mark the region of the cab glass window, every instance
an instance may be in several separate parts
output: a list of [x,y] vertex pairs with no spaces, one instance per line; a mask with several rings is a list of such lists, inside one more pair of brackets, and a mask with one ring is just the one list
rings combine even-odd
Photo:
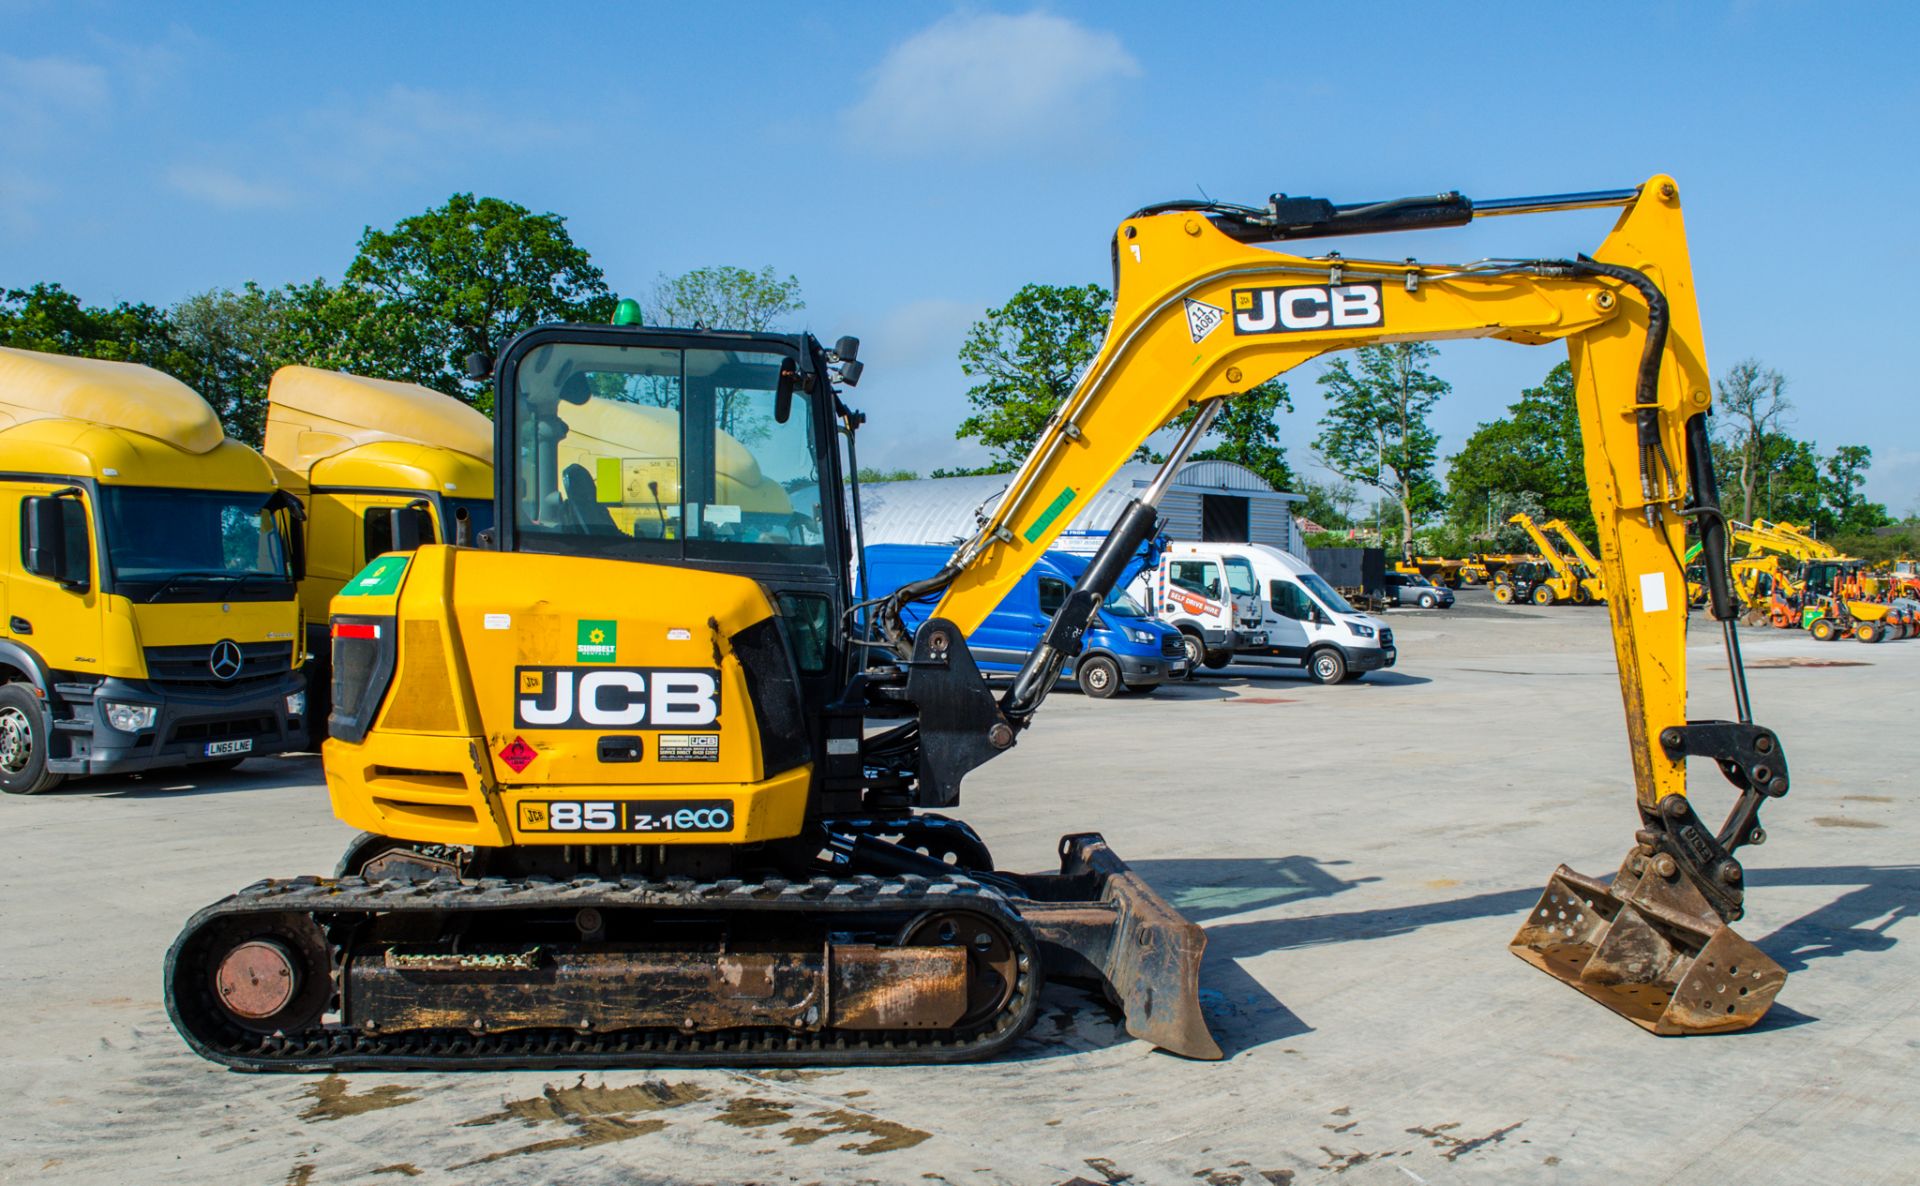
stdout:
[[1250,562],[1242,557],[1230,556],[1225,558],[1225,566],[1229,588],[1236,595],[1257,597],[1257,580]]
[[1219,567],[1211,561],[1173,561],[1169,567],[1169,578],[1174,585],[1188,592],[1214,599],[1221,597]]
[[1050,617],[1059,611],[1063,605],[1069,592],[1069,586],[1061,579],[1049,577],[1040,577],[1038,584],[1038,597],[1040,613]]
[[272,493],[107,486],[100,491],[106,544],[105,564],[115,591],[136,600],[249,600],[282,598],[292,577],[281,519],[271,508]]
[[1283,617],[1301,621],[1311,621],[1313,617],[1313,602],[1299,586],[1287,581],[1277,579],[1270,582],[1270,599],[1274,611]]
[[797,391],[784,424],[774,416],[779,373],[792,359],[783,353],[553,342],[533,350],[515,367],[516,526],[522,537],[558,551],[770,563],[826,563],[821,510],[821,465],[809,400]]

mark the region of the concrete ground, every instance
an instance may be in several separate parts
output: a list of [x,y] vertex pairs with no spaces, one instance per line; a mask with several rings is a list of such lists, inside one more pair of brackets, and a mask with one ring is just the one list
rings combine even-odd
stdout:
[[[970,777],[963,806],[1007,868],[1046,868],[1061,833],[1094,828],[1208,932],[1204,995],[1226,1062],[1189,1063],[1130,1041],[1086,994],[1050,988],[1039,1025],[1008,1060],[965,1068],[247,1077],[194,1057],[169,1027],[159,999],[162,955],[190,912],[261,876],[327,872],[350,834],[330,817],[315,758],[265,759],[198,786],[161,779],[89,782],[0,805],[0,1061],[10,1085],[0,1117],[0,1181],[15,1182],[365,1183],[1210,1183],[1598,1182],[1889,1183],[1920,1180],[1920,879],[1905,780],[1919,764],[1920,640],[1873,647],[1746,631],[1755,714],[1786,739],[1795,788],[1768,811],[1769,844],[1747,851],[1750,914],[1739,928],[1791,973],[1777,1006],[1755,1031],[1687,1040],[1654,1038],[1510,956],[1505,945],[1557,862],[1601,876],[1618,864],[1635,827],[1621,714],[1603,610],[1500,608],[1472,590],[1455,610],[1394,613],[1402,665],[1358,684],[1320,688],[1293,671],[1240,666],[1155,695],[1100,702],[1060,693],[1015,752]],[[1704,629],[1693,657],[1696,717],[1727,715],[1725,663]],[[1705,815],[1730,801],[1715,771],[1697,771]]]

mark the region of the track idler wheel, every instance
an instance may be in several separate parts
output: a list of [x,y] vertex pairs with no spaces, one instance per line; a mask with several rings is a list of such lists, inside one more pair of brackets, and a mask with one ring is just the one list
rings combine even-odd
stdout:
[[965,912],[939,912],[920,917],[907,928],[901,940],[901,947],[962,947],[967,953],[967,1007],[955,1028],[967,1029],[994,1016],[1010,1001],[1018,981],[1020,956],[1006,934],[986,918]]
[[266,915],[223,920],[178,942],[169,957],[167,1005],[182,1033],[198,1035],[227,1029],[262,1035],[301,1032],[318,1021],[333,995],[327,942],[319,927],[305,914]]

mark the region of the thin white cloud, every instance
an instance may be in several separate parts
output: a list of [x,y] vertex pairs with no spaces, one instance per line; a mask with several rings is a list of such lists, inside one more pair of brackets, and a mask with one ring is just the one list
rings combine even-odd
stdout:
[[953,153],[982,154],[1068,142],[1085,134],[1110,107],[1116,82],[1140,75],[1140,66],[1115,36],[1045,12],[1021,14],[960,13],[946,18],[892,48],[874,71],[868,92],[842,114],[847,133],[865,147],[906,155]]
[[250,181],[224,168],[209,166],[175,164],[166,171],[165,179],[168,186],[179,193],[222,209],[233,210],[248,210],[285,206],[291,203],[294,195],[287,189],[270,183]]
[[498,153],[503,148],[551,142],[565,132],[552,124],[499,112],[482,100],[397,83],[374,95],[339,101],[313,110],[304,120],[307,141],[319,150],[308,162],[328,180],[359,182],[398,175],[412,176],[472,152]]
[[110,91],[107,71],[98,65],[64,57],[23,58],[0,52],[0,146],[20,146],[71,131],[75,118],[96,116],[108,108]]

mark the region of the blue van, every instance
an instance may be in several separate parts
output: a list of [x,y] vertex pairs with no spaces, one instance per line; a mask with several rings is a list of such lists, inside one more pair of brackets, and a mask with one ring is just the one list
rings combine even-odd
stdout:
[[[1118,593],[1101,609],[1084,637],[1083,652],[1066,670],[1085,694],[1102,700],[1126,691],[1149,692],[1163,682],[1187,676],[1187,658],[1179,631],[1161,623],[1125,593]],[[985,673],[1016,673],[1040,640],[1048,623],[1088,564],[1088,558],[1062,552],[1047,551],[968,640],[975,662]],[[949,546],[877,544],[866,547],[867,597],[876,598],[940,570],[953,553]],[[916,626],[932,613],[932,601],[908,605],[902,614],[909,626]]]

